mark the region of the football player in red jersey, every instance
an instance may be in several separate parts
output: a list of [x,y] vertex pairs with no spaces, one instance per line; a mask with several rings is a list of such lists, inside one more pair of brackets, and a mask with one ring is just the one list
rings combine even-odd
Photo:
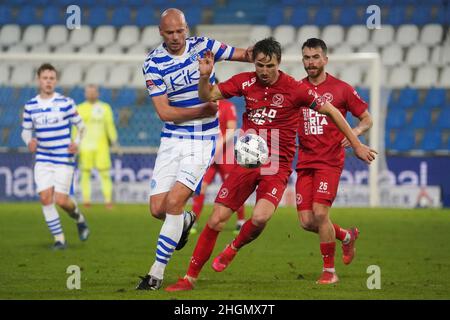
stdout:
[[[329,215],[329,210],[336,196],[340,177],[344,164],[345,153],[344,148],[350,145],[334,122],[326,115],[318,113],[304,105],[300,110],[299,143],[298,163],[296,169],[297,173],[296,194],[298,215],[303,229],[319,234],[320,246],[324,264],[322,274],[317,283],[322,284],[330,284],[338,281],[334,266],[334,261],[336,238],[342,241],[343,257],[344,264],[348,264],[352,261],[355,251],[354,244],[360,231],[356,228],[346,230],[331,222]],[[301,81],[309,87],[334,105],[344,117],[348,111],[354,116],[359,118],[359,124],[352,130],[357,137],[368,130],[372,124],[371,116],[367,110],[368,106],[350,85],[325,72],[325,66],[328,60],[326,44],[321,39],[311,38],[302,45],[303,64],[308,76]]]
[[[233,168],[233,163],[228,163],[227,159],[234,159],[232,144],[230,143],[234,136],[234,132],[237,127],[236,109],[234,104],[225,99],[217,101],[218,109],[218,114],[220,134],[215,153],[214,161],[207,170],[203,178],[200,194],[193,197],[193,204],[192,209],[196,216],[196,222],[199,218],[202,211],[207,187],[211,184],[216,174],[218,172],[223,182],[224,181]],[[235,232],[239,232],[240,229],[245,222],[245,206],[243,205],[236,211],[238,220],[237,220]],[[193,234],[197,233],[197,222],[192,226],[191,233]],[[216,77],[216,83],[220,82]]]
[[235,165],[232,172],[219,190],[212,213],[196,244],[186,276],[174,284],[167,287],[165,291],[176,291],[191,290],[203,266],[210,257],[219,233],[234,211],[241,206],[256,188],[256,202],[251,219],[247,220],[236,237],[213,261],[212,266],[215,271],[221,272],[230,264],[240,248],[257,238],[274,212],[283,194],[292,171],[291,165],[295,152],[296,134],[299,119],[298,114],[300,106],[307,105],[312,109],[331,116],[348,138],[357,156],[370,163],[375,157],[374,151],[360,143],[343,116],[339,111],[303,83],[296,80],[279,70],[281,58],[281,45],[271,37],[256,43],[253,49],[253,58],[255,65],[255,72],[247,72],[241,73],[218,85],[210,86],[207,80],[213,69],[214,59],[208,51],[200,62],[199,97],[204,101],[213,101],[236,96],[244,96],[246,101],[246,111],[243,115],[242,131],[252,131],[266,138],[269,149],[270,162],[258,168],[249,169]]

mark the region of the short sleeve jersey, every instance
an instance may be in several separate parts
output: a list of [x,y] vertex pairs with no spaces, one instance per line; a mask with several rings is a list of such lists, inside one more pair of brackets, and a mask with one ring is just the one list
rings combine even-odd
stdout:
[[75,166],[75,155],[70,153],[68,149],[71,142],[71,126],[79,124],[82,120],[77,111],[75,103],[71,98],[56,93],[49,99],[44,100],[38,95],[27,102],[24,107],[22,129],[34,131],[37,141],[36,162],[42,162],[72,166]]
[[[194,108],[201,107],[206,104],[198,98],[198,83],[200,78],[198,57],[203,56],[206,51],[210,50],[214,55],[215,62],[219,61],[228,60],[232,58],[235,48],[218,41],[205,37],[191,37],[186,39],[186,44],[185,51],[179,56],[172,55],[167,51],[164,43],[159,46],[149,53],[143,65],[143,71],[147,89],[150,97],[155,97],[160,95],[167,94],[170,106],[180,108]],[[163,136],[182,135],[187,132],[187,136],[194,135],[206,136],[213,135],[218,133],[218,119],[215,117],[200,118],[175,124],[173,122],[167,121],[162,131]],[[210,83],[214,83],[215,74],[213,72],[210,77]]]
[[300,105],[306,105],[315,110],[320,107],[316,100],[317,94],[302,82],[297,80],[279,70],[279,78],[274,84],[267,86],[259,81],[255,72],[247,72],[238,74],[226,81],[219,84],[218,87],[221,93],[225,98],[229,98],[233,96],[244,96],[246,104],[246,109],[243,114],[242,129],[245,132],[253,130],[267,141],[270,156],[278,155],[280,163],[289,167],[295,154],[296,142],[296,134],[299,119],[298,114]]
[[[342,170],[344,165],[345,153],[344,149],[340,144],[344,136],[330,117],[310,109],[305,105],[300,110],[300,123],[298,131],[299,139],[299,151],[298,156],[297,169],[308,168],[314,168],[318,169],[332,167],[338,168]],[[339,110],[345,118],[348,111],[356,117],[360,116],[364,112],[368,109],[367,103],[361,99],[354,88],[345,82],[327,74],[326,80],[322,83],[316,86],[310,83],[307,78],[302,79],[304,84],[315,91]]]

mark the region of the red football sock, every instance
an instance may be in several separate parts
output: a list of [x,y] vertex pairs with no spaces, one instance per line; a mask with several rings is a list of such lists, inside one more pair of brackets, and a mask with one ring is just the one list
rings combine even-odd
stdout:
[[233,240],[232,245],[234,248],[238,249],[252,241],[256,239],[260,234],[263,230],[265,226],[265,224],[262,226],[256,226],[252,223],[251,218],[244,223],[244,224],[240,230],[240,231],[237,237]]
[[195,213],[197,218],[196,217],[197,222],[199,218],[203,208],[205,196],[204,194],[200,194],[193,197],[193,205],[192,209],[194,213]]
[[334,263],[335,249],[336,243],[334,242],[324,242],[320,243],[320,251],[321,251],[324,263],[324,268],[330,269],[334,268]]
[[347,230],[342,228],[338,225],[337,224],[333,224],[334,229],[335,231],[336,239],[343,241],[345,238],[348,232]]
[[209,259],[213,251],[219,233],[220,232],[210,228],[207,223],[205,227],[200,235],[193,253],[187,273],[188,276],[195,278],[197,278],[203,266]]
[[244,205],[240,207],[237,211],[237,216],[238,220],[245,220],[245,209]]

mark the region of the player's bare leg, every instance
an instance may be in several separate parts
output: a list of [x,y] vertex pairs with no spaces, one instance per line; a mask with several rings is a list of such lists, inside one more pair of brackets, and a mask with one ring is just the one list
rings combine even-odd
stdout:
[[[335,237],[342,242],[343,257],[342,257],[344,264],[348,265],[351,263],[354,257],[356,250],[354,246],[355,242],[359,235],[359,231],[357,227],[353,227],[348,230],[345,229],[336,224],[332,224],[335,231]],[[299,220],[301,221],[301,225],[304,230],[316,233],[318,233],[318,228],[315,224],[313,210],[303,210],[298,212]]]
[[79,209],[76,201],[67,195],[59,192],[55,192],[55,200],[56,204],[64,210],[70,217],[76,221],[79,238],[81,241],[85,241],[88,239],[90,232],[88,227],[84,216]]
[[[158,239],[155,262],[153,263],[147,276],[143,277],[136,289],[141,290],[156,290],[160,288],[162,284],[165,269],[174,251],[182,248],[186,242],[189,231],[195,220],[195,215],[189,213],[185,214],[184,207],[192,194],[192,190],[180,182],[176,182],[170,191],[165,195],[158,197],[152,196],[150,199],[150,206],[152,214],[157,213],[156,209],[160,210],[165,206],[166,211],[164,221]],[[155,202],[155,199],[162,200],[165,196],[165,203],[159,202]],[[156,204],[160,207],[153,207],[152,204]],[[188,215],[189,220],[186,224],[185,222]],[[162,218],[162,214],[158,215]]]
[[270,218],[271,218],[276,208],[273,203],[265,199],[260,199],[256,204],[251,218],[245,222],[236,238],[213,260],[212,268],[216,271],[221,272],[227,268],[236,255],[240,248],[256,239],[261,234]]
[[166,200],[169,193],[170,192],[165,192],[159,194],[153,195],[149,197],[149,209],[152,216],[160,220],[164,220],[166,215],[167,210],[166,205]]
[[204,265],[209,259],[213,251],[219,233],[221,232],[233,213],[233,210],[219,203],[215,203],[213,211],[199,237],[189,264],[188,270],[184,278],[178,280],[178,282],[167,287],[165,291],[179,291],[192,290],[197,279]]
[[324,262],[322,275],[317,282],[319,284],[330,284],[338,282],[338,278],[335,271],[334,261],[336,241],[334,228],[329,217],[329,206],[319,203],[314,202],[313,205],[313,209],[315,224],[318,229],[319,238],[320,242],[320,249],[322,254],[323,262]]

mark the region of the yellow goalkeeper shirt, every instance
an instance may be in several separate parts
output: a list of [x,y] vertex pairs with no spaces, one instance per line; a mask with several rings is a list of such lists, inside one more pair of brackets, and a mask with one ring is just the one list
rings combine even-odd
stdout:
[[86,128],[85,133],[80,146],[80,152],[100,150],[104,151],[109,149],[109,146],[117,141],[117,133],[114,121],[112,110],[110,105],[99,100],[94,103],[87,101],[77,106],[77,110],[80,116],[83,120]]

